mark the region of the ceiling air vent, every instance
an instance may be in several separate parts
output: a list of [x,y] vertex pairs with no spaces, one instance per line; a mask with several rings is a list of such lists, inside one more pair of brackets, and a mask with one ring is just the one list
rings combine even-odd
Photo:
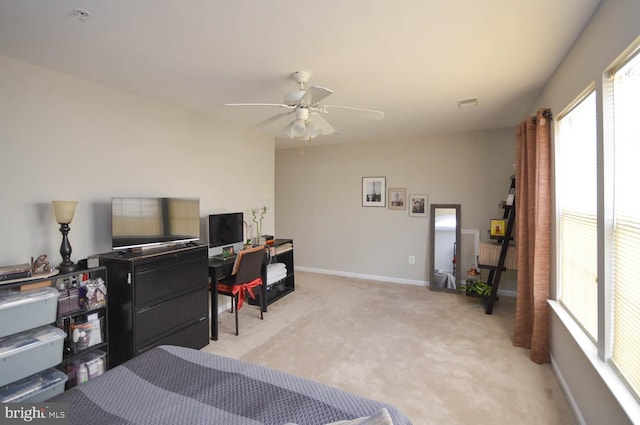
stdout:
[[473,107],[478,106],[478,99],[477,97],[475,98],[470,98],[461,100],[457,100],[458,108],[462,108]]

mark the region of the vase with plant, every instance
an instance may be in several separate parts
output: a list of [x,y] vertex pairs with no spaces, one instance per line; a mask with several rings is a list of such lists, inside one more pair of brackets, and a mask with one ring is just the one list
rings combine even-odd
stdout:
[[251,245],[251,224],[250,224],[245,220],[243,220],[245,231],[245,248]]
[[262,225],[262,221],[267,210],[267,206],[263,206],[260,210],[253,208],[251,210],[252,217],[252,221],[256,224],[256,235],[255,244],[261,244]]

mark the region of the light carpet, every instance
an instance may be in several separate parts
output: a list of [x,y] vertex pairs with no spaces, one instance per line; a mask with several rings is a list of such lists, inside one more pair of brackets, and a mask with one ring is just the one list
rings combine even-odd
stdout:
[[262,322],[257,307],[248,305],[240,310],[240,335],[236,337],[233,315],[223,311],[218,341],[213,341],[203,350],[263,365],[394,405],[404,412],[415,425],[455,424],[530,424],[563,425],[576,423],[550,365],[539,365],[530,361],[528,350],[512,347],[512,340],[515,299],[502,296],[496,303],[492,315],[486,315],[480,300],[462,295],[430,291],[424,287],[378,282],[296,271],[296,291],[270,305]]

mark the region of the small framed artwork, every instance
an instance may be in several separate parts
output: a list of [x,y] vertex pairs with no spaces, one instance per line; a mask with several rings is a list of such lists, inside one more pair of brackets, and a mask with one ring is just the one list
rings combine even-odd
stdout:
[[386,177],[362,177],[362,206],[367,207],[371,206],[376,207],[386,207]]
[[490,236],[493,237],[504,237],[506,233],[506,220],[502,219],[492,219],[490,222]]
[[402,210],[406,209],[406,188],[388,188],[388,200],[389,204],[387,208],[395,210]]
[[234,255],[235,254],[233,246],[229,246],[227,247],[223,247],[222,251],[223,257],[224,258],[226,258]]
[[410,194],[409,197],[409,203],[408,201],[409,209],[409,216],[420,217],[427,217],[427,195],[419,194]]

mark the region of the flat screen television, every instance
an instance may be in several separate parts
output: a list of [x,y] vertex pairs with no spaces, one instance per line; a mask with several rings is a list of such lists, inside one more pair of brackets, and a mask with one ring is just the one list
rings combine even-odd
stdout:
[[112,249],[119,250],[158,245],[192,242],[200,240],[200,217],[199,198],[178,198],[160,197],[156,198],[148,197],[141,198],[127,197],[112,198]]
[[236,244],[244,241],[243,226],[244,221],[242,212],[235,213],[215,214],[209,215],[209,246],[213,248],[214,247],[226,246]]

